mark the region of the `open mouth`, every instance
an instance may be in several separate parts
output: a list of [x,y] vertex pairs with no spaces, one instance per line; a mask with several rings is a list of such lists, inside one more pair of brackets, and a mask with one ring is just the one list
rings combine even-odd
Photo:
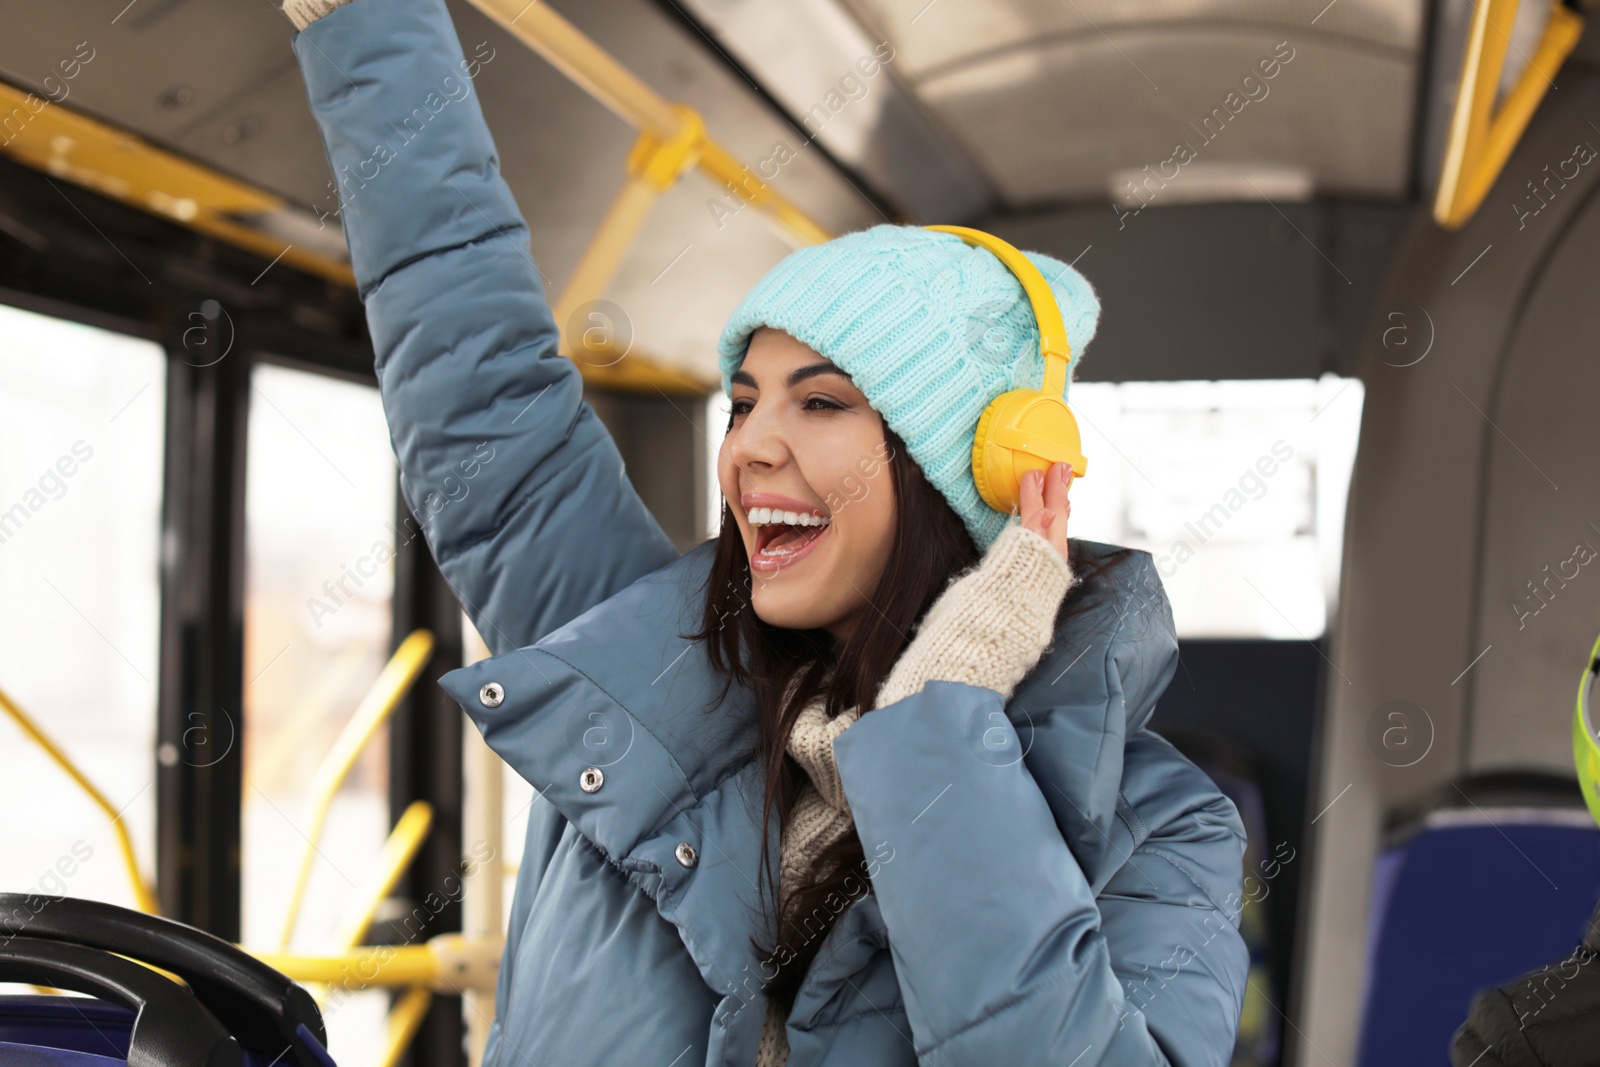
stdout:
[[804,515],[767,508],[754,508],[749,514],[749,520],[754,531],[756,544],[751,560],[752,569],[766,572],[774,572],[783,567],[791,565],[810,552],[831,526],[831,517],[811,514]]

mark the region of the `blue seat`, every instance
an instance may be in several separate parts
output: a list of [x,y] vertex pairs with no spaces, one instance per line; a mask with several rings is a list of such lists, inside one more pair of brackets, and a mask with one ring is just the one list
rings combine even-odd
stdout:
[[[1438,808],[1415,820],[1379,856],[1374,878],[1368,951],[1368,977],[1358,1058],[1358,1067],[1448,1067],[1450,1038],[1466,1017],[1473,995],[1480,989],[1500,985],[1567,955],[1578,945],[1600,892],[1600,829],[1579,802],[1495,804],[1485,799],[1465,804],[1459,795],[1456,806]],[[1576,786],[1564,782],[1562,789],[1576,795]]]
[[88,997],[71,998],[55,995],[0,996],[0,1063],[70,1065],[74,1067],[106,1067],[126,1063],[134,1014],[129,1008]]
[[22,982],[83,993],[88,997],[0,997],[0,1063],[85,1063],[83,1055],[124,1062],[253,1066],[282,1062],[285,1067],[333,1067],[326,1050],[325,1024],[314,1001],[303,988],[231,943],[184,924],[93,900],[0,893],[0,982]]
[[88,1053],[57,1049],[49,1047],[0,1042],[0,1062],[10,1067],[124,1067],[126,1060],[101,1056]]
[[[128,1007],[91,997],[52,995],[0,995],[0,1063],[8,1067],[126,1067],[136,1013]],[[242,1067],[274,1067],[266,1055],[245,1048],[242,1053]],[[319,1043],[306,1034],[305,1044],[325,1067],[334,1067]],[[282,1056],[275,1061],[281,1067]]]

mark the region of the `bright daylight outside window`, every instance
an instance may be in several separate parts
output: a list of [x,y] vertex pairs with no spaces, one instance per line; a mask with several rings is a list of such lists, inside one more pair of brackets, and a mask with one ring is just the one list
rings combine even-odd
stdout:
[[[395,468],[378,393],[370,387],[272,365],[259,365],[252,371],[246,480],[245,763],[243,794],[243,935],[249,947],[275,947],[310,825],[308,799],[316,769],[389,657],[392,555],[396,547]],[[354,900],[389,831],[386,733],[379,731],[330,809],[291,944],[303,952],[325,947]],[[337,1062],[366,1063],[380,1046],[388,997],[381,990],[345,995],[325,1008],[331,1053]]]
[[1319,379],[1106,383],[1074,382],[1071,393],[1091,467],[1073,491],[1072,536],[1144,549],[1153,555],[1181,637],[1314,639],[1322,635],[1335,608],[1345,508],[1364,394],[1358,381],[1326,375]]
[[[154,871],[155,725],[158,679],[159,569],[166,355],[153,343],[0,305],[0,675],[0,688],[101,791],[128,827],[146,885]],[[6,714],[0,714],[0,811],[8,812],[0,856],[0,890],[92,898],[131,908],[137,900],[109,818]]]

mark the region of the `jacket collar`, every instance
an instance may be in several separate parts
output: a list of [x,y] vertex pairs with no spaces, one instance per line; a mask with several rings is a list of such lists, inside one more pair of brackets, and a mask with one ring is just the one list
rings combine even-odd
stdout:
[[[444,675],[440,684],[478,724],[488,743],[587,836],[618,862],[680,810],[692,807],[752,758],[757,734],[754,694],[735,682],[719,704],[723,681],[714,671],[705,647],[682,636],[698,627],[714,544],[707,541],[526,648],[509,651]],[[1113,581],[1080,587],[1099,601],[1060,627],[1050,646],[1007,703],[1031,769],[1047,770],[1078,808],[1103,805],[1108,784],[1094,779],[1130,734],[1144,726],[1177,667],[1177,643],[1169,605],[1148,552],[1133,549]],[[1092,734],[1088,745],[1065,745],[1053,734],[1069,717]],[[584,792],[578,778],[586,768],[616,769],[596,794]],[[1095,562],[1118,550],[1116,546],[1082,540],[1081,557]],[[479,700],[481,687],[493,680],[503,688],[503,702],[492,709]]]
[[[678,811],[692,808],[747,761],[757,739],[754,693],[735,683],[719,704],[722,679],[714,673],[706,648],[681,636],[700,626],[698,615],[713,546],[710,541],[643,578],[531,646],[506,652],[443,675],[439,684],[464,707],[483,732],[486,742],[615,862],[621,862]],[[591,766],[602,771],[602,785],[594,793],[583,790],[580,775]],[[485,706],[480,690],[496,682],[504,695],[497,706]]]
[[[751,962],[750,937],[757,935],[761,776],[755,754],[757,727],[754,694],[737,682],[724,689],[704,645],[682,636],[699,627],[714,543],[707,541],[526,648],[514,650],[445,674],[439,683],[471,716],[490,745],[656,903],[663,917],[677,925],[708,984],[726,998],[717,1011],[729,1063],[753,1059],[765,1006]],[[1149,553],[1135,549],[1109,580],[1086,581],[1072,593],[1094,601],[1065,623],[1007,705],[1028,765],[1097,893],[1138,841],[1137,820],[1120,796],[1123,745],[1129,735],[1143,727],[1177,668],[1177,645],[1171,611]],[[843,913],[811,974],[812,1000],[853,971],[883,940],[875,902],[868,896]],[[1081,559],[1100,562],[1117,547],[1081,540]],[[779,848],[775,817],[765,829],[774,876]],[[692,869],[679,861],[681,843],[696,850]]]
[[[743,1064],[755,1061],[767,1004],[750,939],[761,937],[759,885],[761,769],[754,757],[758,730],[754,694],[735,683],[720,702],[724,682],[712,668],[706,646],[681,636],[698,628],[714,544],[708,542],[636,582],[534,644],[444,674],[439,685],[463,706],[494,750],[541,793],[618,871],[651,897],[663,919],[675,925],[708,986],[720,995],[707,1063]],[[765,828],[771,877],[776,878],[779,843],[775,814]]]

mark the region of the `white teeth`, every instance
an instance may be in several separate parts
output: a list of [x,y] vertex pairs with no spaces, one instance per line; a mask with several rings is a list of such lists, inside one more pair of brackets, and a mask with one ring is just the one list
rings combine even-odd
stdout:
[[823,526],[831,523],[831,516],[820,516],[808,513],[804,514],[765,507],[751,508],[748,515],[751,525],[781,524],[803,526]]

